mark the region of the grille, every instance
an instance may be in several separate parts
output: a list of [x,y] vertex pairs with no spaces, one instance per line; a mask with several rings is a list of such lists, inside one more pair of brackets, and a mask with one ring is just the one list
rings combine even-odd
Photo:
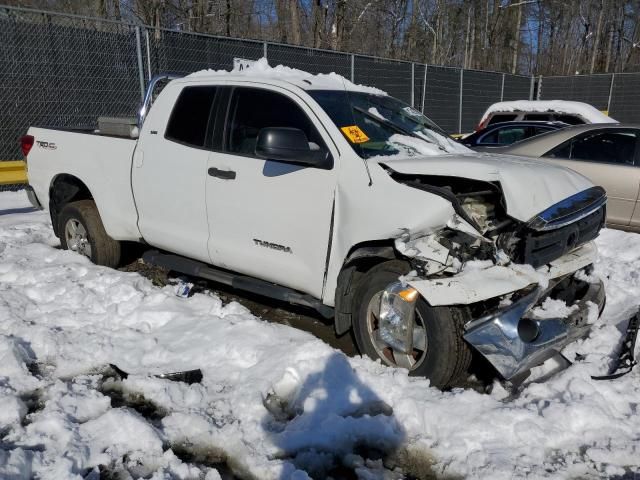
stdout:
[[573,223],[557,229],[546,231],[540,231],[530,230],[521,237],[518,255],[518,263],[531,264],[535,269],[558,258],[579,246],[596,238],[605,221],[605,207],[604,205],[589,215]]

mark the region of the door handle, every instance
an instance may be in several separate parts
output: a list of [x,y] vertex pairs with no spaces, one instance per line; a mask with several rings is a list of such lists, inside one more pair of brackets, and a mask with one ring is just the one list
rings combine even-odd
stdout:
[[235,171],[227,170],[221,170],[213,167],[208,169],[208,174],[211,176],[226,180],[232,180],[236,178],[236,173]]

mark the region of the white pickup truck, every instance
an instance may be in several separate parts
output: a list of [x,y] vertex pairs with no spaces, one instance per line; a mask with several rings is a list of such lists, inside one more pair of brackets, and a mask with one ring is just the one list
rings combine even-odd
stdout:
[[[49,210],[53,227],[63,246],[105,266],[118,266],[124,242],[140,242],[153,247],[144,259],[171,269],[293,303],[310,306],[334,321],[338,335],[352,330],[361,353],[428,378],[439,388],[458,384],[468,370],[474,350],[483,355],[505,379],[519,378],[585,333],[604,306],[604,288],[591,272],[596,251],[593,242],[605,220],[605,192],[575,172],[536,160],[474,153],[449,139],[440,129],[418,111],[376,89],[355,85],[336,75],[315,75],[259,62],[246,71],[202,72],[170,81],[151,103],[155,80],[151,84],[137,126],[121,124],[128,136],[120,136],[102,119],[102,129],[85,131],[32,127],[20,141],[28,161],[29,195],[35,205]],[[563,304],[569,315],[553,315],[539,305]]]

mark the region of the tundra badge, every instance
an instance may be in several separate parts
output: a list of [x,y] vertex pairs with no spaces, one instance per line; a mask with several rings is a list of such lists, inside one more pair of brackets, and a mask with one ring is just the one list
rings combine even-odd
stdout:
[[256,246],[259,246],[269,248],[275,250],[281,251],[287,253],[292,253],[292,251],[290,247],[274,243],[261,240],[257,239],[254,238],[253,240]]

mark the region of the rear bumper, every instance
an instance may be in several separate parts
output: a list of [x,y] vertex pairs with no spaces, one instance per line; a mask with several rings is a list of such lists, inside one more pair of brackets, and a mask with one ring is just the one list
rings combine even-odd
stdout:
[[32,186],[28,184],[25,188],[26,193],[29,200],[31,204],[34,208],[42,210],[44,208],[43,207],[39,201],[35,192]]
[[538,288],[533,290],[499,311],[471,322],[466,326],[464,338],[488,360],[505,379],[510,379],[540,364],[559,353],[568,344],[587,335],[590,329],[588,321],[589,313],[593,303],[600,313],[604,307],[605,297],[604,284],[600,281],[584,285],[579,294],[571,300],[575,306],[566,318],[535,318],[532,310],[546,298],[547,293]]

